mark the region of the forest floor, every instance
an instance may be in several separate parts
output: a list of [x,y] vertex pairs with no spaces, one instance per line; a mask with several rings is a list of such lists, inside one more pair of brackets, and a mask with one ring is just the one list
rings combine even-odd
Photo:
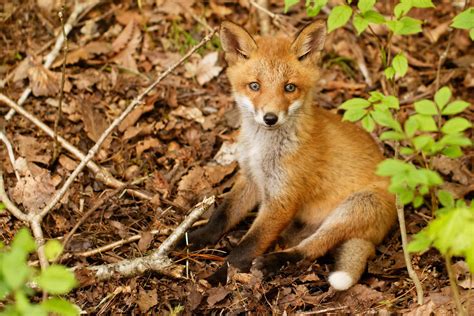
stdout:
[[[142,256],[157,248],[185,217],[187,211],[205,196],[220,195],[231,188],[238,170],[233,145],[238,134],[239,116],[232,99],[219,40],[216,36],[161,82],[106,141],[94,159],[115,177],[154,196],[151,200],[141,199],[108,187],[94,178],[90,170],[85,168],[57,206],[43,221],[43,230],[47,239],[64,237],[79,220],[84,219],[66,249],[61,262],[69,267],[87,267]],[[223,238],[215,247],[195,252],[176,250],[169,255],[176,265],[189,266],[181,279],[152,273],[130,278],[118,278],[77,288],[67,297],[88,314],[195,314],[252,312],[256,314],[331,313],[405,313],[410,315],[453,314],[453,302],[443,258],[434,250],[413,257],[414,267],[425,289],[425,304],[418,307],[414,286],[407,274],[402,252],[399,229],[395,227],[380,246],[359,284],[344,292],[336,292],[328,287],[327,277],[334,264],[330,255],[313,262],[288,267],[271,280],[263,281],[249,275],[240,276],[224,286],[211,287],[203,278],[222,264],[227,253],[242,237],[252,221],[250,217]],[[113,1],[105,0],[86,13],[68,36],[69,51],[66,62],[63,112],[57,132],[85,154],[115,117],[159,74],[201,40],[211,27],[217,27],[224,18],[237,22],[254,34],[259,32],[259,12],[248,0],[228,1],[165,0]],[[63,54],[57,57],[49,71],[41,66],[42,58],[51,50],[61,25],[57,15],[60,8],[55,0],[14,0],[0,5],[0,91],[15,101],[29,85],[33,92],[23,107],[52,128],[56,119]],[[393,54],[402,49],[408,57],[410,68],[407,75],[399,80],[402,120],[412,113],[414,100],[433,97],[438,62],[442,54],[447,53],[439,75],[440,86],[449,85],[455,97],[474,103],[474,48],[465,31],[448,29],[449,23],[462,8],[452,6],[455,1],[435,1],[436,9],[414,10],[409,14],[424,21],[423,33],[393,40]],[[21,181],[17,181],[5,147],[0,145],[0,167],[4,170],[7,193],[25,211],[42,207],[79,162],[75,157],[63,149],[57,161],[51,165],[54,141],[18,113],[10,121],[2,120],[10,108],[0,103],[0,126],[13,144],[16,158],[24,162]],[[319,106],[334,112],[343,101],[353,97],[366,97],[371,90],[381,89],[382,68],[375,37],[367,32],[357,37],[351,26],[333,31],[327,39],[315,101]],[[434,166],[445,178],[447,188],[459,198],[472,199],[474,190],[472,149],[462,159],[439,159]],[[270,1],[270,10],[281,15],[296,30],[309,21],[302,6],[297,6],[283,16],[283,1]],[[416,211],[406,209],[408,235],[416,234],[432,217],[431,211],[425,206]],[[23,224],[6,211],[0,214],[0,238],[7,244]],[[105,251],[89,251],[138,234],[140,238]],[[462,299],[474,311],[474,293],[469,298],[468,283],[460,282]],[[455,260],[455,276],[461,280],[466,272],[464,260]],[[389,16],[391,0],[376,6],[381,13]],[[293,33],[293,28],[272,26],[270,32]],[[380,144],[386,155],[393,156],[393,147]],[[384,29],[375,29],[381,41],[387,40]],[[89,217],[83,218],[86,211],[95,205],[96,209]],[[464,114],[472,121],[474,117],[472,107]],[[72,2],[67,2],[66,18],[73,9]],[[368,71],[364,76],[360,69],[364,63]]]

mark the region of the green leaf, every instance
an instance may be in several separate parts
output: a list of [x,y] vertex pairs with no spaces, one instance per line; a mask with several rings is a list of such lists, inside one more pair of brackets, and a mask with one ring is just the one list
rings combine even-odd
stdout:
[[6,207],[3,202],[0,202],[0,212],[2,212]]
[[392,66],[397,74],[401,77],[402,77],[407,73],[408,69],[408,62],[405,56],[401,53],[398,53],[394,58],[392,62]]
[[368,21],[358,14],[355,14],[353,18],[353,24],[356,29],[358,35],[359,35],[368,27],[369,23]]
[[402,133],[394,131],[385,131],[387,132],[383,132],[380,136],[380,140],[392,140],[399,141],[405,139],[405,135]]
[[364,13],[372,9],[375,3],[375,0],[359,0],[357,6],[362,13]]
[[423,197],[419,195],[417,195],[414,199],[412,203],[414,207],[415,208],[419,208],[424,202]]
[[471,127],[473,125],[467,119],[459,117],[455,117],[445,122],[441,129],[441,131],[445,134],[452,134],[461,132]]
[[366,20],[370,23],[379,24],[385,23],[385,19],[384,16],[377,12],[373,10],[369,10],[363,14],[364,19]]
[[457,101],[452,102],[446,106],[447,107],[442,110],[442,115],[453,115],[458,114],[462,112],[468,107],[470,106],[470,103],[461,100],[457,100]]
[[390,95],[386,96],[384,96],[382,100],[382,104],[386,105],[388,108],[399,109],[399,101],[397,97]]
[[384,111],[376,110],[371,113],[373,118],[377,124],[378,123],[380,125],[390,127],[395,130],[399,132],[402,132],[401,126],[399,122],[393,118],[393,117],[390,111]]
[[434,141],[434,139],[429,135],[421,135],[419,136],[418,136],[413,139],[413,143],[415,147],[415,149],[419,150],[424,149],[424,147],[430,144],[431,142],[431,145]]
[[413,7],[420,8],[434,8],[435,6],[432,2],[431,0],[411,0],[411,3]]
[[71,303],[63,299],[57,298],[51,298],[42,303],[43,308],[49,312],[54,313],[65,316],[72,316],[79,315],[79,311],[78,307]]
[[62,243],[55,239],[46,242],[45,247],[45,253],[48,260],[52,261],[59,257],[63,250],[63,246]]
[[391,66],[387,67],[384,71],[384,73],[387,79],[392,80],[394,78],[395,74],[396,73],[394,68]]
[[400,153],[403,155],[410,155],[414,153],[414,150],[411,148],[407,147],[403,147],[401,148],[400,149]]
[[401,17],[403,15],[407,14],[412,7],[411,2],[412,1],[401,1],[400,3],[395,6],[394,10],[395,16],[397,19]]
[[328,33],[329,33],[338,28],[343,26],[347,23],[350,18],[352,14],[352,8],[346,5],[340,5],[335,7],[334,7],[330,13],[328,19]]
[[444,86],[435,93],[434,99],[439,109],[442,110],[446,104],[447,104],[450,99],[452,94],[450,89],[446,86]]
[[356,108],[354,109],[350,109],[345,112],[343,116],[343,121],[345,121],[347,120],[351,122],[355,122],[361,119],[366,115],[368,111],[364,109]]
[[299,3],[299,0],[284,0],[284,5],[285,5],[284,9],[284,13],[287,13],[290,8],[295,5]]
[[438,113],[436,106],[434,102],[429,100],[421,100],[414,103],[414,106],[417,113],[425,115],[437,115]]
[[[327,4],[328,0],[315,0],[309,1],[307,0],[306,3],[306,10],[308,17],[313,17],[319,14],[320,10]],[[312,2],[312,6],[311,4]]]
[[370,102],[365,99],[361,98],[353,98],[346,101],[339,106],[339,108],[346,110],[355,109],[364,109],[370,106]]
[[410,252],[423,252],[427,250],[428,250],[431,245],[432,241],[429,237],[425,230],[420,231],[420,232],[413,236],[414,237],[412,241],[408,244],[407,250]]
[[384,96],[381,92],[377,91],[372,91],[368,93],[370,94],[370,96],[368,100],[368,101],[373,103],[379,101],[383,100]]
[[399,197],[400,202],[404,205],[406,205],[413,201],[414,197],[414,192],[411,190],[406,190],[404,191],[398,195]]
[[387,159],[378,164],[376,174],[382,176],[391,176],[399,174],[407,171],[410,170],[411,166],[410,164],[396,159]]
[[23,285],[26,281],[30,273],[30,269],[26,263],[26,258],[27,254],[20,248],[16,248],[12,247],[10,251],[3,254],[1,264],[1,271],[5,282],[9,288],[13,290],[17,289]]
[[76,284],[76,281],[73,273],[63,266],[54,264],[45,269],[41,273],[37,278],[37,282],[42,289],[52,294],[65,294],[72,290]]
[[463,152],[459,146],[450,146],[448,147],[447,147],[442,150],[442,154],[450,158],[454,159],[463,156]]
[[404,124],[405,132],[408,138],[412,138],[415,134],[418,128],[418,123],[416,119],[411,116],[406,120]]
[[440,144],[445,145],[451,145],[462,146],[462,147],[466,146],[470,146],[472,145],[472,141],[471,140],[460,133],[454,133],[456,134],[451,134],[443,136],[439,142]]
[[27,228],[21,228],[16,234],[12,243],[12,248],[18,248],[22,249],[25,253],[29,253],[35,250],[36,246],[35,242]]
[[470,28],[469,34],[471,41],[474,41],[474,28],[472,28],[471,30]]
[[439,201],[444,207],[448,207],[450,208],[454,207],[454,199],[452,195],[447,191],[441,190],[440,189],[437,193]]
[[453,20],[453,22],[451,25],[451,27],[462,29],[470,29],[474,28],[474,7],[471,7],[457,15]]
[[361,122],[364,129],[369,132],[373,132],[373,131],[375,127],[375,123],[371,115],[368,115],[364,116]]
[[432,116],[419,114],[417,114],[412,116],[417,122],[419,131],[423,131],[430,132],[437,131],[438,129],[434,120]]
[[389,21],[388,20],[387,25],[391,31],[398,35],[408,35],[415,34],[421,32],[421,27],[422,21],[409,17],[405,16],[400,19],[401,20],[395,21]]

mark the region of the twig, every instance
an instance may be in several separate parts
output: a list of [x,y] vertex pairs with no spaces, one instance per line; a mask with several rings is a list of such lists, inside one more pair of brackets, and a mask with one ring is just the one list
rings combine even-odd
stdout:
[[[137,234],[127,238],[119,240],[103,246],[99,247],[95,249],[82,252],[73,254],[82,257],[87,257],[110,250],[123,245],[140,239],[142,236],[141,234]],[[149,232],[151,233],[149,234],[154,235],[160,234],[165,235],[169,234],[169,232],[165,230],[153,230]]]
[[[268,35],[270,32],[270,22],[269,15],[263,12],[265,11],[262,10],[258,10],[258,17],[260,28],[260,34],[264,36],[264,35]],[[268,0],[256,0],[256,3],[267,11],[269,11],[268,9],[269,5]]]
[[62,116],[62,105],[64,94],[65,76],[66,62],[68,50],[68,45],[67,36],[65,32],[64,23],[64,12],[65,8],[63,4],[60,12],[58,13],[61,24],[61,28],[64,39],[63,56],[63,62],[61,72],[61,77],[60,92],[58,106],[57,116],[55,120],[54,129],[55,136],[53,146],[53,156],[51,161],[53,165],[57,159],[59,158],[60,149],[58,139],[58,126]]
[[404,212],[404,208],[399,199],[398,194],[396,197],[396,205],[399,224],[401,235],[403,252],[407,270],[410,278],[414,283],[417,295],[417,302],[419,306],[423,305],[424,299],[424,295],[422,286],[420,281],[416,273],[413,268],[410,255],[407,249],[407,243],[408,245],[406,227]]
[[463,316],[467,315],[466,312],[463,307],[460,298],[459,291],[457,287],[456,277],[454,276],[454,272],[451,265],[451,259],[449,254],[445,255],[444,254],[446,268],[447,268],[448,275],[452,292],[453,292],[453,298],[456,305],[457,313],[458,315]]
[[[148,256],[141,257],[130,260],[126,260],[116,263],[91,267],[88,268],[88,270],[95,272],[95,277],[100,280],[108,279],[116,274],[123,277],[131,276],[143,273],[150,270],[167,274],[169,274],[172,266],[172,261],[168,258],[168,254],[171,249],[187,230],[208,208],[214,204],[215,197],[213,196],[209,198],[205,198],[202,202],[195,206],[188,216],[161,245],[158,249]],[[171,274],[177,278],[181,275],[175,271],[171,271]]]
[[16,160],[14,156],[14,153],[13,148],[6,134],[0,127],[0,140],[5,144],[9,157],[10,161],[15,173],[15,175],[18,181],[20,181],[20,177],[17,170],[16,171],[15,164]]
[[279,28],[289,33],[294,33],[297,29],[282,16],[278,14],[276,14],[268,10],[267,8],[263,7],[258,3],[254,0],[250,0],[250,4],[256,8],[258,10],[267,15],[271,18],[273,23]]
[[304,312],[300,313],[300,315],[311,315],[324,314],[341,310],[345,310],[349,308],[346,306],[341,306],[339,307],[333,307],[320,310]]
[[100,207],[102,206],[104,202],[108,200],[113,196],[125,188],[125,185],[121,187],[116,189],[115,189],[101,197],[99,201],[98,201],[85,213],[84,213],[80,219],[69,232],[64,238],[63,243],[63,248],[66,249],[72,237],[78,228],[85,222],[88,217]]
[[6,193],[4,185],[3,172],[1,169],[1,164],[0,166],[0,199],[3,203],[8,211],[14,216],[18,219],[25,222],[29,223],[30,217],[26,214],[24,213],[12,202],[11,201]]
[[440,75],[442,66],[447,58],[448,52],[450,48],[452,40],[453,31],[451,31],[448,38],[448,43],[445,50],[443,52],[440,56],[437,67],[435,83],[435,91],[437,91],[439,90],[440,82]]
[[[89,10],[100,2],[100,0],[93,0],[82,3],[77,1],[73,11],[68,19],[64,29],[66,36],[71,31],[73,27],[76,23],[81,12]],[[59,53],[65,38],[61,32],[60,33],[53,49],[45,58],[43,65],[46,69],[49,69],[51,65],[56,58]],[[21,107],[26,100],[29,96],[32,90],[29,86],[22,94],[17,102]],[[6,114],[5,119],[7,121],[11,119],[15,113],[15,110],[12,109]]]
[[[54,131],[33,115],[0,92],[0,100],[8,106],[26,118],[49,136],[53,138],[55,137]],[[109,171],[101,167],[92,161],[88,161],[87,166],[94,174],[97,180],[111,187],[116,188],[122,187],[124,184],[123,182],[114,178]],[[62,137],[58,135],[58,140],[62,147],[67,150],[77,158],[82,161],[86,155]],[[143,199],[150,200],[152,197],[148,194],[141,191],[128,189],[127,192],[136,197]]]

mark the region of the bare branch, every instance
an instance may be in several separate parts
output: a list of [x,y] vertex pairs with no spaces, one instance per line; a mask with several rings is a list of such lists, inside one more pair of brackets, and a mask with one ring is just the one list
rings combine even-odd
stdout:
[[0,131],[0,140],[5,144],[9,157],[10,161],[15,173],[15,175],[18,181],[20,181],[20,177],[15,167],[15,162],[16,160],[14,156],[13,148],[5,132],[1,130]]
[[0,167],[0,199],[4,204],[8,211],[18,219],[20,220],[28,223],[30,219],[30,218],[31,217],[24,213],[12,202],[11,201],[6,193],[4,185],[3,172]]
[[[76,2],[74,9],[67,21],[66,25],[64,27],[64,32],[67,36],[73,27],[77,22],[79,16],[83,11],[87,11],[89,10],[100,2],[100,0],[92,0],[85,2]],[[60,32],[53,49],[45,58],[43,65],[46,69],[49,69],[53,62],[59,54],[65,38],[62,32]],[[29,96],[32,90],[29,86],[22,94],[17,102],[20,106],[24,103]],[[7,121],[11,119],[15,113],[15,110],[12,109],[6,114],[5,119]]]
[[177,271],[172,269],[172,261],[168,258],[168,254],[171,249],[191,226],[207,209],[214,204],[215,198],[214,196],[206,198],[200,203],[196,205],[187,217],[161,245],[158,249],[148,256],[137,258],[130,260],[125,260],[118,263],[109,264],[87,268],[89,270],[95,272],[95,277],[100,280],[108,279],[115,275],[126,277],[144,273],[144,272],[149,270],[162,273],[171,274],[179,278],[179,274],[175,272]]
[[287,21],[287,17],[283,16],[279,14],[276,14],[270,11],[265,7],[258,3],[254,0],[250,0],[250,4],[264,14],[269,16],[271,18],[273,23],[279,28],[289,33],[293,33],[297,30],[296,29],[292,24]]

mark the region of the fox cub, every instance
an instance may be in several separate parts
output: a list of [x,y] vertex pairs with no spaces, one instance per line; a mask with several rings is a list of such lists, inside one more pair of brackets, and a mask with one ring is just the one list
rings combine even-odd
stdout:
[[[313,103],[313,89],[318,79],[318,63],[324,44],[326,29],[323,21],[315,21],[304,28],[292,39],[284,37],[252,37],[245,29],[231,22],[223,22],[219,31],[228,66],[227,73],[242,119],[239,141],[239,162],[241,170],[234,186],[205,226],[189,233],[189,241],[194,249],[215,243],[258,205],[258,215],[249,230],[228,257],[225,264],[207,279],[214,284],[226,282],[228,263],[241,271],[258,270],[266,276],[274,274],[284,265],[302,260],[313,260],[334,249],[336,253],[335,271],[330,274],[329,283],[337,290],[345,290],[358,282],[370,257],[374,255],[376,245],[380,243],[396,219],[394,196],[387,191],[388,182],[374,174],[376,165],[384,159],[372,138],[357,126],[340,120],[339,116],[318,108]],[[286,250],[264,254],[279,239]]]

